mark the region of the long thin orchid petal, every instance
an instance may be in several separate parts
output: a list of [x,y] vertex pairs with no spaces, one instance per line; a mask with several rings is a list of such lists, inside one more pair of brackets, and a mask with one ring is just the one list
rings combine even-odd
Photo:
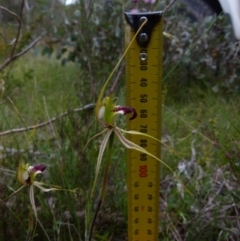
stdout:
[[37,187],[44,192],[48,192],[57,190],[61,190],[61,188],[45,188],[43,187],[43,183],[35,181],[34,181],[33,185]]
[[174,173],[174,172],[170,166],[169,166],[164,162],[160,159],[149,152],[145,149],[134,143],[130,141],[126,138],[125,138],[121,132],[120,128],[117,128],[116,126],[115,131],[116,135],[120,138],[119,139],[124,146],[129,149],[133,149],[137,151],[142,152],[152,157],[160,162],[167,167],[170,171]]
[[103,155],[105,148],[106,150],[106,145],[111,134],[113,130],[114,129],[109,129],[107,133],[102,141],[100,148],[97,162],[96,169],[96,175],[99,172],[100,168]]
[[107,131],[109,129],[104,129],[104,130],[90,138],[86,144],[83,150],[83,152],[84,152],[89,143],[95,138],[101,135]]
[[152,136],[145,133],[140,132],[133,130],[127,131],[119,128],[117,129],[124,133],[130,134],[137,135],[145,136],[155,140],[161,143],[162,142],[158,139]]
[[[160,159],[143,148],[136,144],[132,142],[125,138],[121,132],[121,129],[117,127],[114,130],[115,133],[118,137],[121,142],[126,148],[136,150],[136,151],[141,152],[150,156],[161,163],[165,166],[174,174],[175,174],[172,168]],[[184,185],[178,176],[175,177],[178,179],[178,180],[183,186],[187,192],[189,192],[192,196],[192,194],[188,188]]]
[[50,184],[51,188],[46,188],[43,186],[49,186],[49,185],[44,183],[42,182],[34,181],[33,185],[37,187],[44,192],[57,191],[66,191],[75,193],[78,190],[76,189],[72,189],[74,190],[68,189],[63,189],[62,187],[53,185],[51,185]]
[[115,133],[118,137],[121,142],[125,147],[129,149],[134,148],[136,148],[142,151],[146,151],[146,150],[133,142],[130,141],[126,138],[124,136],[121,132],[121,129],[117,127],[115,127]]
[[173,153],[177,156],[181,158],[183,158],[175,151],[174,150],[174,149],[170,147],[166,144],[160,140],[152,136],[145,133],[140,132],[132,130],[128,131],[118,128],[121,132],[134,135],[138,135],[145,136],[157,141],[163,145]]
[[34,181],[34,185],[37,184],[37,185],[46,186],[50,186],[57,189],[62,189],[61,186],[54,185],[50,185],[43,182]]
[[32,185],[30,185],[29,192],[29,196],[31,205],[35,216],[37,219],[37,212],[35,203],[34,194],[34,186]]
[[26,186],[24,185],[22,186],[17,190],[10,195],[6,198],[5,197],[5,201],[16,194]]
[[95,188],[95,187],[99,173],[101,164],[104,151],[105,151],[108,140],[113,131],[113,129],[108,129],[108,131],[103,140],[102,141],[100,148],[98,157],[97,162],[95,173],[95,175],[93,185],[91,194],[91,198],[92,198]]

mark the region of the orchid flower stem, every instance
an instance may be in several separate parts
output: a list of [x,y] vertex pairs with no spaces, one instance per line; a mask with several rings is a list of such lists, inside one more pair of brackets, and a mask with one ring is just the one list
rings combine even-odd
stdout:
[[33,210],[31,205],[30,205],[29,220],[29,229],[27,234],[26,241],[31,240],[33,233],[34,225]]
[[112,151],[114,139],[114,132],[112,132],[109,138],[108,145],[107,158],[107,162],[105,168],[103,180],[102,186],[98,203],[91,226],[90,230],[89,241],[91,241],[93,234],[93,232],[97,217],[101,207],[105,194],[107,186],[108,179],[108,175],[110,166]]
[[25,240],[25,241],[29,241],[31,239],[32,235],[32,230],[29,229],[28,234],[27,232],[27,236]]

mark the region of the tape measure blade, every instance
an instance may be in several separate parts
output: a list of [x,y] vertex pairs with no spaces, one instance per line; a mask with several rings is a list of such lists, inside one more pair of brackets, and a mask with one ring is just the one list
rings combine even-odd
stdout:
[[[152,136],[159,139],[161,138],[161,127],[162,119],[161,115],[162,111],[161,93],[162,69],[162,18],[161,21],[156,25],[152,31],[151,40],[146,48],[142,48],[134,41],[126,56],[126,104],[135,108],[139,116],[132,121],[127,121],[127,126],[128,130],[135,130]],[[160,163],[153,158],[143,153],[131,150],[127,150],[127,157],[128,207],[128,240],[133,241],[154,241],[158,240],[159,210],[159,195],[160,173]],[[144,136],[135,135],[128,135],[128,138],[133,142],[141,146],[154,155],[160,158],[161,147],[160,143]],[[125,40],[126,46],[130,43],[135,33],[126,23],[125,28]],[[146,54],[147,60],[141,60],[140,55],[142,53]]]

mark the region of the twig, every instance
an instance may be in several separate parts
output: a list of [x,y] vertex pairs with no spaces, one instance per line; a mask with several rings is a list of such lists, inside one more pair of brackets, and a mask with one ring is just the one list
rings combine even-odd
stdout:
[[[53,133],[53,136],[56,138],[59,149],[61,148],[61,146],[59,140],[58,141],[57,136],[55,132],[54,128],[52,124],[52,122],[50,122],[50,127]],[[50,119],[50,117],[48,112],[46,103],[45,96],[43,96],[44,107],[45,109],[46,115],[48,119],[49,121]]]
[[18,58],[23,55],[27,52],[33,47],[34,47],[37,42],[39,42],[39,41],[41,38],[41,36],[40,36],[37,38],[31,43],[22,51],[18,53],[14,54],[16,55],[11,56],[5,60],[5,61],[0,67],[0,72],[12,62]]
[[164,9],[163,12],[164,13],[174,4],[176,0],[172,0]]
[[25,3],[25,0],[22,0],[20,11],[20,15],[18,16],[17,14],[2,6],[0,6],[0,10],[2,10],[6,12],[15,17],[18,23],[18,25],[16,37],[12,42],[13,46],[10,55],[0,67],[0,72],[12,62],[18,58],[23,55],[31,49],[41,38],[41,37],[36,38],[33,42],[28,45],[24,50],[18,53],[14,54],[16,47],[19,42],[20,34],[22,25],[22,21],[23,11]]
[[0,6],[0,9],[7,12],[8,13],[13,16],[17,19],[18,23],[20,22],[20,19],[17,14],[2,6]]
[[15,38],[9,42],[8,41],[1,32],[0,35],[2,37],[6,44],[11,46],[12,45],[13,45],[16,40]]
[[[6,12],[16,18],[17,22],[18,22],[18,26],[21,26],[21,21],[18,15],[17,14],[2,6],[0,6],[0,10],[2,10]],[[10,44],[9,44],[7,40],[4,36],[4,35],[0,33],[0,34],[6,43],[10,45],[14,44],[16,42],[16,38],[11,41]]]
[[22,127],[24,128],[18,128],[5,131],[1,132],[0,131],[0,136],[4,136],[10,134],[18,133],[26,131],[35,129],[40,128],[52,123],[53,122],[71,113],[74,113],[89,109],[93,109],[95,106],[95,104],[91,103],[92,104],[85,105],[85,106],[81,108],[77,108],[71,111],[67,111],[56,117],[51,118],[53,119],[48,119],[50,120],[34,125],[26,127],[28,128]]
[[[35,156],[46,156],[46,153],[45,153],[38,151],[34,151],[29,149],[29,150],[11,148],[5,147],[0,145],[0,151],[3,153],[3,152],[7,154],[2,154],[0,152],[0,160],[5,158],[9,156],[16,155],[16,154],[29,153]],[[1,167],[0,172],[2,169]]]
[[22,15],[24,6],[25,0],[22,0],[22,2],[20,10],[20,18],[19,16],[20,21],[19,21],[17,33],[15,42],[14,43],[12,50],[10,54],[10,56],[11,58],[14,54],[15,49],[18,43],[21,29],[22,23]]
[[6,8],[5,8],[1,6],[0,5],[0,9],[8,13],[16,18],[18,22],[18,27],[16,37],[14,41],[14,42],[10,55],[10,57],[12,57],[14,53],[16,46],[17,46],[20,35],[21,28],[22,22],[22,16],[24,5],[25,0],[22,0],[20,11],[20,16],[19,16],[15,13]]

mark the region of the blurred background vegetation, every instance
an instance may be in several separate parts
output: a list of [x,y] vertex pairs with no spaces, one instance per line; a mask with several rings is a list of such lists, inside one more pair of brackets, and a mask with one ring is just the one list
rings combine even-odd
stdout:
[[[79,188],[75,195],[64,192],[44,193],[36,190],[35,198],[39,217],[51,240],[87,240],[89,229],[96,206],[97,194],[92,203],[89,198],[101,138],[95,140],[88,146],[87,151],[83,152],[84,147],[88,140],[100,130],[94,118],[93,108],[87,108],[79,112],[78,108],[95,102],[101,87],[124,51],[124,11],[129,11],[134,7],[131,1],[123,0],[79,0],[69,6],[58,0],[24,0],[22,23],[19,41],[14,52],[18,53],[24,49],[39,36],[43,38],[27,53],[14,61],[0,72],[0,80],[6,82],[0,91],[0,215],[0,240],[22,240],[26,239],[29,222],[29,206],[28,193],[26,189],[4,202],[3,200],[20,186],[16,178],[16,170],[20,160],[33,164],[42,163],[48,167],[42,178],[44,182],[61,186],[67,189]],[[239,161],[240,155],[239,100],[240,82],[239,44],[234,40],[230,25],[224,16],[208,16],[200,22],[193,18],[181,2],[176,2],[165,14],[165,32],[175,35],[173,39],[164,38],[163,112],[162,141],[168,148],[163,145],[162,158],[181,178],[194,195],[185,194],[176,178],[163,167],[161,171],[159,240],[190,240],[240,240],[240,191],[239,184],[240,172]],[[116,142],[109,179],[107,194],[94,231],[94,240],[127,240],[126,167],[124,150]],[[16,18],[7,12],[0,9],[0,67],[10,55],[18,29]],[[124,62],[116,72],[109,87],[109,92],[114,91],[121,104],[125,102]],[[2,0],[0,5],[19,15],[21,11],[21,3],[16,0]],[[5,131],[33,126],[59,116],[51,124],[29,131],[9,132],[4,135]],[[39,224],[33,235],[33,240],[47,240]],[[170,1],[160,0],[156,9],[162,10]],[[141,9],[150,9],[154,7],[143,3]]]

